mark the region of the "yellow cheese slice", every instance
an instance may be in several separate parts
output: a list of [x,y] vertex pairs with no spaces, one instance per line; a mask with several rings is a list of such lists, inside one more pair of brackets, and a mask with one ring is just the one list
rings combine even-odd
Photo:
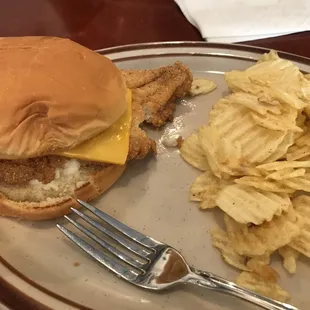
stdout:
[[132,116],[132,109],[131,104],[132,100],[131,91],[127,90],[127,100],[128,104],[127,109],[123,115],[108,129],[97,136],[69,150],[58,152],[58,155],[66,157],[89,161],[109,163],[122,165],[125,164],[127,158],[129,147],[129,139]]

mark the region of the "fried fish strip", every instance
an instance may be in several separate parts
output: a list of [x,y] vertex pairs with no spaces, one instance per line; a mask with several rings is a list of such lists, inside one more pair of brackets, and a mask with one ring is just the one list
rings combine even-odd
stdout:
[[173,113],[176,107],[173,101],[178,98],[183,97],[187,94],[190,89],[193,79],[192,74],[188,68],[183,64],[177,61],[174,65],[151,70],[126,70],[122,71],[127,87],[132,89],[133,99],[133,104],[138,104],[142,107],[145,114],[145,122],[156,127],[160,127],[173,118]]

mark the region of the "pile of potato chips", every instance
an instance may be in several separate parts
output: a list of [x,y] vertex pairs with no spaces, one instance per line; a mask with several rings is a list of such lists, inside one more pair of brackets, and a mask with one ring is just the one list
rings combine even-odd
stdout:
[[184,160],[203,172],[193,183],[190,189],[190,200],[199,202],[201,210],[218,207],[223,211],[226,230],[217,229],[212,231],[212,244],[219,249],[224,260],[231,265],[242,271],[235,282],[269,297],[283,301],[289,299],[289,294],[277,284],[278,274],[269,264],[272,253],[278,251],[283,258],[283,266],[290,273],[296,273],[296,262],[300,253],[310,258],[310,198],[306,192],[310,192],[310,81],[309,76],[303,75],[292,62],[279,58],[276,52],[272,51],[263,56],[257,63],[244,71],[232,71],[225,74],[225,79],[232,93],[218,101],[210,112],[208,124],[200,128],[183,142],[180,153]]

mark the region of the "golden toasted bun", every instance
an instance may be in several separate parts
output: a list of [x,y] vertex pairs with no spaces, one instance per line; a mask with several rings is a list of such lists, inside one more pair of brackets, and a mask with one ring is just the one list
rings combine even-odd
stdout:
[[52,153],[57,150],[70,148],[91,138],[108,128],[125,112],[127,104],[126,99],[126,87],[120,72],[110,60],[76,43],[67,39],[51,37],[21,37],[17,38],[0,38],[0,113],[1,117],[0,130],[0,159],[30,158]]
[[0,216],[16,217],[17,218],[29,220],[45,220],[60,217],[71,212],[69,208],[73,207],[77,208],[80,206],[75,199],[80,199],[85,201],[89,201],[97,197],[104,192],[117,181],[124,171],[126,166],[111,165],[102,169],[102,170],[91,175],[89,181],[81,187],[75,190],[75,194],[71,197],[55,198],[41,203],[23,202],[17,202],[9,199],[2,194],[0,194]]

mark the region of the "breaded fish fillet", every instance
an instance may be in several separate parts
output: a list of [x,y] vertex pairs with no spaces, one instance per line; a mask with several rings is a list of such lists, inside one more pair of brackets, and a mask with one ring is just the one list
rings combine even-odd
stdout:
[[175,65],[163,67],[157,69],[143,70],[126,70],[122,71],[125,80],[128,88],[131,88],[133,96],[133,103],[141,106],[144,112],[144,121],[156,127],[159,127],[163,125],[168,121],[172,120],[175,107],[174,101],[178,98],[185,96],[190,89],[193,79],[191,71],[185,65],[180,62],[176,62]]

